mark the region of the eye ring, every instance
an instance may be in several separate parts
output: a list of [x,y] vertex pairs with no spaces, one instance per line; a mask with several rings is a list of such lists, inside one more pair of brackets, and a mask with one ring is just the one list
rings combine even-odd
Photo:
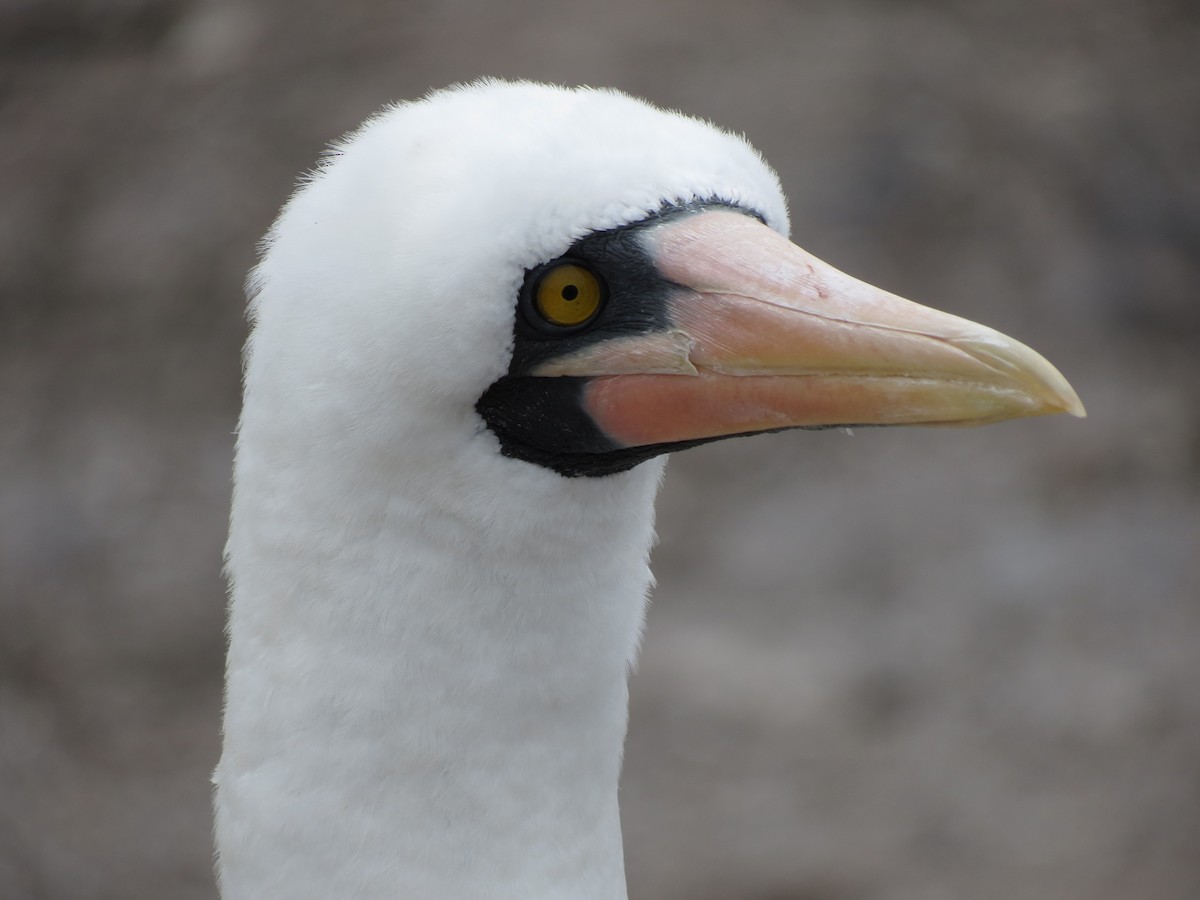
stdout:
[[527,279],[522,292],[522,304],[527,320],[538,329],[551,334],[571,333],[585,329],[597,318],[607,302],[607,287],[598,274],[585,262],[572,258],[560,258],[533,271]]

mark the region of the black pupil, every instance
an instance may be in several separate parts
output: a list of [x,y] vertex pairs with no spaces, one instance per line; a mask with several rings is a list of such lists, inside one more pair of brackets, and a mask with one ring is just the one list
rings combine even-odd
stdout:
[[579,291],[576,285],[572,284],[565,285],[561,291],[561,295],[564,300],[571,301],[575,300],[579,296]]

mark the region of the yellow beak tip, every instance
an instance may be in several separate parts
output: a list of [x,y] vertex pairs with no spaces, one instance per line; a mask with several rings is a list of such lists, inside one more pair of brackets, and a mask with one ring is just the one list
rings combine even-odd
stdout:
[[1047,380],[1046,387],[1050,388],[1046,397],[1047,411],[1053,414],[1066,413],[1077,418],[1087,418],[1086,410],[1076,391],[1056,370],[1050,367],[1054,377]]

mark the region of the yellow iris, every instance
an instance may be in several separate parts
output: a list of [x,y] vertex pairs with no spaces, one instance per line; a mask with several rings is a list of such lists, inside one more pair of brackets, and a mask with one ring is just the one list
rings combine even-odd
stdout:
[[572,327],[584,324],[596,315],[600,308],[603,297],[600,282],[594,274],[581,266],[566,262],[544,273],[537,284],[534,298],[537,311],[547,322],[560,327]]

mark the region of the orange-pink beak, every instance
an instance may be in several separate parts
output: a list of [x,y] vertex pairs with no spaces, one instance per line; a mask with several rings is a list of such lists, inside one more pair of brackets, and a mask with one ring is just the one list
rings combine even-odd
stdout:
[[607,341],[541,364],[531,376],[588,376],[582,405],[592,419],[618,446],[635,447],[786,428],[849,425],[966,425],[1063,412],[1084,417],[1084,406],[1062,375],[1038,353],[993,329],[907,301],[850,277],[814,257],[751,217],[731,210],[710,210],[648,227],[642,240],[661,274],[679,287],[668,303],[673,327],[663,332]]

